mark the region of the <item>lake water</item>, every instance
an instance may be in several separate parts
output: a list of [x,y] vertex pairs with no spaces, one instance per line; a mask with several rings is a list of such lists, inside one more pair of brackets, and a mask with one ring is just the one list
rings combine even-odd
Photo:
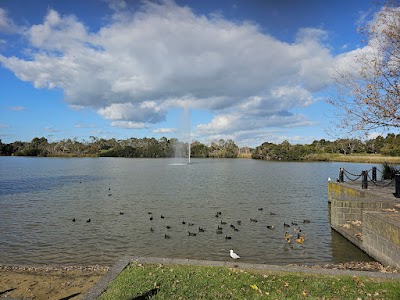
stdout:
[[[0,157],[0,264],[48,265],[111,265],[121,257],[127,255],[228,261],[230,248],[242,256],[241,262],[277,264],[313,264],[336,263],[357,260],[372,260],[368,256],[330,228],[327,195],[327,178],[337,179],[340,166],[356,174],[371,168],[371,164],[272,162],[247,159],[194,159],[191,165],[180,165],[171,159],[79,158],[48,158]],[[296,243],[288,244],[284,237],[285,230],[292,233],[299,226],[282,227],[284,223],[297,222],[306,238],[303,244]],[[217,226],[223,227],[223,234],[216,234]],[[275,225],[275,230],[267,230],[267,225]],[[310,219],[310,223],[303,224],[303,219]],[[234,231],[230,224],[234,225],[240,231]],[[189,237],[188,231],[198,233]],[[206,232],[199,232],[198,227],[204,228]],[[169,239],[164,239],[164,234],[170,235]],[[250,222],[251,217],[259,222]],[[232,237],[228,241],[224,234]]]

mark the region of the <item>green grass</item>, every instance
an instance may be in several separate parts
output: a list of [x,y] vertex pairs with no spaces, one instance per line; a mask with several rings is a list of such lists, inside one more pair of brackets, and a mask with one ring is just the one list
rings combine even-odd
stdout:
[[308,275],[297,273],[276,273],[216,267],[194,266],[140,264],[134,262],[125,269],[119,275],[110,285],[106,291],[99,299],[116,299],[120,300],[131,299],[148,291],[155,287],[159,288],[158,293],[150,299],[281,299],[400,299],[400,280],[378,279],[359,277],[324,275]]

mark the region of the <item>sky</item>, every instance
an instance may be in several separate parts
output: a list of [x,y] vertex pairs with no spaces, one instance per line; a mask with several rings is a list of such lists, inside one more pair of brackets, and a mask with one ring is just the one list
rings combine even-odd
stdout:
[[223,139],[233,139],[238,146],[255,147],[265,142],[280,143],[286,140],[294,144],[307,144],[320,139],[332,140],[339,137],[328,135],[335,109],[324,100],[330,93],[334,71],[351,62],[366,46],[356,29],[372,16],[377,7],[369,0],[341,0],[331,1],[309,0],[203,0],[149,1],[127,0],[39,0],[35,1],[15,0],[0,0],[0,138],[4,144],[16,141],[30,141],[35,137],[46,137],[50,142],[65,139],[90,140],[90,136],[121,139],[151,137],[198,141],[206,144]]

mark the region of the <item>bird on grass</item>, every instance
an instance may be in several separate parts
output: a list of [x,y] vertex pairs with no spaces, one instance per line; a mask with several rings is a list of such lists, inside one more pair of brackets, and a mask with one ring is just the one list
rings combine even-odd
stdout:
[[230,257],[234,259],[240,259],[240,256],[237,254],[231,249],[230,252]]

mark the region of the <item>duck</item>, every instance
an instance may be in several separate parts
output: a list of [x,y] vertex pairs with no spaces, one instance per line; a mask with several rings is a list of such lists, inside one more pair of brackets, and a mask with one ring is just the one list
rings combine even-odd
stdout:
[[231,239],[231,236],[229,236],[225,234],[224,238],[225,236],[225,239]]
[[150,215],[153,213],[151,212],[146,212]]
[[166,227],[167,229],[171,229],[171,226],[167,225]]
[[303,222],[304,223],[310,223],[312,222],[308,219],[304,219]]
[[219,216],[220,215],[216,214],[215,217],[218,218]]
[[268,229],[273,230],[274,228],[274,226],[272,225],[267,225],[267,227]]
[[188,223],[188,226],[194,226],[194,223]]
[[119,212],[119,215],[124,215],[124,212]]
[[220,222],[222,225],[226,225],[226,222],[225,222],[221,220]]
[[161,217],[163,220],[165,218],[162,214]]
[[153,217],[148,218],[150,219],[151,222],[153,219]]
[[87,223],[90,223],[91,221],[90,217],[87,221]]
[[290,225],[286,223],[285,223],[282,225],[286,228],[290,227]]
[[222,230],[222,226],[221,228],[218,224],[217,229],[218,230]]
[[296,242],[300,244],[303,244],[305,239],[303,235],[302,237],[299,233],[297,236]]
[[153,232],[154,232],[154,230],[151,226],[150,231]]
[[237,254],[231,249],[230,252],[230,257],[234,259],[240,259],[240,256]]
[[257,219],[255,219],[249,218],[250,222],[258,222]]
[[241,222],[243,221],[239,220],[237,222],[238,225],[241,225]]
[[182,221],[182,224],[186,224],[186,222],[184,221]]
[[196,236],[196,233],[193,233],[188,231],[188,236]]
[[291,222],[292,225],[297,226],[298,226],[298,223],[294,222]]
[[166,239],[170,239],[170,236],[166,234],[164,234],[164,238]]
[[234,228],[234,231],[239,231],[239,229],[238,228]]
[[270,215],[276,215],[276,213],[272,212],[270,212]]
[[223,233],[222,230],[219,229],[215,232],[218,234],[222,234]]
[[73,217],[72,222],[75,222],[76,220],[76,218],[74,218]]
[[259,211],[262,211],[264,209],[262,208],[258,208]]
[[204,232],[206,231],[202,228],[200,227],[198,228],[199,232]]
[[220,215],[223,213],[220,211],[218,211],[217,214]]
[[234,229],[236,227],[232,224],[230,224],[230,227]]

